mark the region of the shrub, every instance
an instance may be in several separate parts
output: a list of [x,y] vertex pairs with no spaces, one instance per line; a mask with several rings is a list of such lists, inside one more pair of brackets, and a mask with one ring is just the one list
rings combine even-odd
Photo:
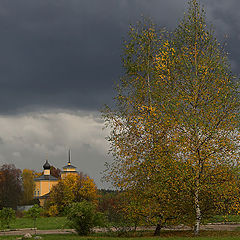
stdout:
[[16,218],[20,218],[24,217],[24,213],[26,212],[18,210],[14,213],[16,213]]
[[59,214],[57,205],[53,205],[49,207],[48,211],[48,215],[52,217],[53,216],[57,216]]
[[86,201],[81,201],[83,202],[79,202],[71,204],[67,212],[67,218],[70,222],[70,226],[74,228],[79,235],[87,235],[92,231],[93,227],[98,226],[103,226],[104,219],[102,214],[96,211],[95,205],[91,203]]
[[12,208],[2,208],[4,209],[0,210],[0,216],[1,226],[4,230],[5,226],[8,228],[10,228],[10,223],[15,220],[16,217],[15,212]]
[[26,216],[33,219],[34,224],[35,234],[36,236],[36,221],[37,219],[40,215],[43,210],[43,209],[36,204],[26,212]]

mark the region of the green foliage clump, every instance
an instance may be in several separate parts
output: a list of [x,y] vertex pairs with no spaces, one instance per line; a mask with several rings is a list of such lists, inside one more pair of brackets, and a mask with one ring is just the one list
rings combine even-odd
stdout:
[[58,215],[59,213],[57,207],[57,205],[53,205],[49,207],[48,211],[48,215],[52,217],[54,217]]
[[0,210],[0,218],[1,226],[4,230],[6,228],[4,227],[10,228],[10,223],[15,220],[16,217],[15,212],[12,208],[2,208],[4,209]]
[[26,216],[33,219],[34,225],[35,233],[36,235],[36,221],[37,219],[40,215],[43,210],[40,206],[39,208],[39,205],[36,204],[26,212]]
[[[115,191],[111,190],[100,190],[99,193],[102,196],[100,197],[98,207],[99,211],[104,213],[106,217],[106,225],[107,229],[110,234],[114,234],[111,232],[114,231],[115,235],[120,236],[128,236],[130,232],[135,231],[137,226],[138,224],[139,226],[138,216],[132,216],[130,211],[129,210],[129,206],[126,205],[125,196],[124,194],[116,190]],[[125,208],[127,208],[127,211],[125,211]]]
[[70,222],[70,226],[74,228],[79,235],[87,235],[92,231],[93,227],[98,226],[103,226],[104,219],[102,214],[96,211],[96,209],[95,205],[91,203],[86,201],[81,201],[83,202],[77,202],[70,205],[67,212],[67,218]]
[[42,211],[42,209],[43,208],[39,207],[40,206],[36,204],[26,212],[26,215],[31,218],[36,219],[39,217]]

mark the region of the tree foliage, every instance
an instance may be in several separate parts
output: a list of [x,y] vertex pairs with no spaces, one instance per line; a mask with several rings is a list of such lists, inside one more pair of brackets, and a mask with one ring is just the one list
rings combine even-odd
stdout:
[[0,210],[0,220],[2,229],[5,229],[5,227],[9,229],[10,227],[10,223],[14,221],[16,217],[15,212],[12,208],[4,208],[6,207],[2,208],[2,210]]
[[35,234],[36,236],[36,222],[38,217],[39,219],[41,212],[44,210],[40,207],[38,207],[40,206],[36,204],[28,210],[26,214],[26,216],[27,216],[32,219],[34,224]]
[[108,168],[108,176],[114,186],[126,191],[131,201],[126,211],[157,223],[156,234],[159,233],[162,223],[168,220],[175,222],[195,223],[195,233],[198,234],[201,219],[207,216],[214,211],[226,209],[226,202],[232,203],[232,209],[237,209],[236,193],[238,195],[238,175],[239,144],[238,121],[239,101],[236,82],[229,65],[226,54],[214,36],[213,31],[207,28],[204,11],[196,0],[190,0],[188,11],[174,32],[170,34],[157,31],[154,24],[147,22],[140,23],[135,27],[130,26],[129,37],[124,44],[123,66],[125,70],[125,74],[117,87],[116,106],[111,109],[107,107],[103,114],[107,125],[111,130],[109,138],[111,149],[115,160]]
[[59,179],[61,178],[61,170],[58,168],[53,167],[55,166],[51,166],[50,169],[51,175]]
[[21,203],[24,204],[29,204],[33,202],[34,191],[35,187],[34,178],[34,172],[33,170],[25,169],[22,172],[22,181],[23,193]]
[[98,226],[102,226],[104,222],[103,215],[100,213],[96,211],[96,206],[92,203],[84,200],[84,201],[73,203],[69,206],[67,213],[67,218],[70,222],[70,226],[74,228],[80,236],[81,235],[87,235],[92,231],[93,227]]
[[51,205],[55,205],[57,206],[57,210],[59,213],[64,211],[65,208],[70,204],[74,202],[80,202],[84,200],[89,201],[95,202],[96,203],[98,195],[97,194],[97,189],[93,179],[92,179],[86,175],[80,174],[81,175],[76,175],[70,174],[65,177],[65,178],[60,180],[58,184],[53,187],[50,193],[50,207]]
[[111,190],[100,190],[100,196],[98,206],[98,210],[103,213],[106,217],[106,226],[108,226],[108,231],[112,231],[113,228],[115,232],[117,232],[118,236],[126,234],[130,231],[132,231],[132,229],[138,219],[135,218],[130,215],[128,211],[126,213],[125,208],[130,206],[126,204],[126,195],[122,192]]
[[[112,109],[106,108],[104,115],[107,124],[112,130],[109,139],[111,146],[111,151],[115,157],[115,161],[108,169],[109,176],[115,187],[128,191],[128,198],[132,200],[126,208],[126,212],[129,213],[136,219],[140,217],[145,220],[150,224],[159,224],[172,216],[172,212],[176,213],[176,209],[173,203],[174,198],[168,198],[173,185],[177,188],[171,180],[173,174],[177,176],[178,172],[178,168],[172,167],[170,173],[170,167],[174,166],[171,157],[171,153],[173,150],[171,139],[168,135],[172,128],[172,124],[168,116],[164,116],[159,108],[155,99],[157,85],[156,78],[155,59],[159,52],[159,48],[163,39],[163,31],[158,31],[153,23],[144,21],[143,23],[139,22],[136,27],[130,26],[129,37],[125,44],[123,63],[126,73],[117,89],[119,94],[116,98],[116,108]],[[171,196],[175,193],[171,191]]]
[[166,94],[157,95],[156,98],[164,107],[163,111],[167,115],[172,117],[174,123],[173,134],[174,132],[173,140],[176,146],[175,150],[174,159],[183,164],[185,171],[183,171],[188,191],[192,192],[192,205],[195,210],[196,227],[196,235],[199,230],[200,221],[202,217],[201,211],[204,207],[206,194],[213,195],[222,188],[226,191],[230,191],[229,184],[235,187],[235,193],[237,192],[236,185],[237,178],[233,171],[237,169],[239,156],[238,151],[239,145],[238,120],[237,116],[239,109],[239,101],[237,87],[234,81],[234,77],[230,69],[226,54],[214,36],[212,31],[207,28],[204,11],[200,6],[197,1],[193,0],[189,2],[188,12],[175,31],[169,42],[167,40],[164,46],[156,60],[157,80],[160,88],[164,89]]
[[22,191],[21,176],[21,170],[16,168],[15,165],[11,164],[5,164],[1,166],[0,171],[0,209],[4,207],[10,207],[15,209],[21,198]]

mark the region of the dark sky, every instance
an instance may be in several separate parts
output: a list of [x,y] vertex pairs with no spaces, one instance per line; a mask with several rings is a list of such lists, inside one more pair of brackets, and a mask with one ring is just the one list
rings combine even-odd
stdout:
[[[0,163],[13,163],[22,168],[26,166],[40,169],[47,153],[50,159],[57,167],[61,167],[67,157],[67,148],[72,147],[76,162],[81,158],[81,162],[75,164],[93,177],[98,176],[99,171],[107,157],[107,144],[103,145],[105,132],[101,132],[102,123],[97,112],[103,105],[111,103],[114,83],[121,75],[121,54],[122,40],[127,34],[129,23],[135,24],[142,14],[147,17],[151,17],[160,27],[165,27],[171,31],[182,17],[187,5],[185,0],[40,0],[0,0],[0,7],[0,125]],[[221,41],[227,41],[227,49],[234,73],[239,74],[240,54],[239,42],[240,38],[240,0],[202,0],[207,13],[208,22],[214,26],[217,38]],[[70,137],[69,132],[73,132]]]
[[[96,110],[112,99],[114,82],[118,80],[121,75],[121,53],[122,41],[127,33],[129,24],[137,21],[142,14],[153,19],[158,25],[172,30],[182,16],[186,6],[186,1],[180,0],[66,0],[47,0],[43,1],[35,0],[0,0],[0,29],[1,33],[0,44],[0,112],[6,114],[32,109],[43,108],[86,109]],[[228,37],[228,48],[235,72],[238,72],[239,53],[238,46],[240,34],[239,26],[240,18],[239,8],[240,2],[231,0],[226,1],[218,0],[203,1],[209,21],[215,26],[217,36],[222,40],[227,33]]]

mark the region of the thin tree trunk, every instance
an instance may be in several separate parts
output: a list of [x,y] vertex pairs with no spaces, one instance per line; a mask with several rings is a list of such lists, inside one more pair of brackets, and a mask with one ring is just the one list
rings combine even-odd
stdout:
[[35,235],[36,237],[36,219],[34,219],[34,225]]
[[[200,153],[198,149],[197,152],[199,160],[198,164],[199,168],[197,176],[196,184],[195,197],[195,203],[196,219],[194,231],[195,236],[196,235],[198,235],[200,230],[201,214],[201,212],[199,202],[199,189],[200,179],[201,163]],[[196,82],[198,78],[198,71],[197,54],[198,56],[197,46],[198,38],[197,33],[197,29],[195,29],[195,44],[194,46],[195,50],[195,54],[194,58],[195,62],[195,70]],[[196,18],[197,20],[197,6],[194,1],[195,14]],[[197,96],[195,100],[195,105],[194,109],[197,113],[196,108],[198,97],[198,93]],[[195,122],[195,130],[198,130],[197,125]],[[194,26],[197,26],[197,22],[195,22],[196,25]],[[196,135],[198,139],[198,134],[196,134]]]
[[154,234],[154,236],[160,236],[160,232],[162,227],[162,220],[159,220],[159,222],[156,227]]
[[201,214],[201,212],[199,202],[199,193],[198,186],[195,193],[195,204],[196,216],[196,220],[195,224],[194,233],[196,235],[198,235],[200,230]]
[[138,223],[137,222],[136,220],[134,223],[134,232],[136,232]]

